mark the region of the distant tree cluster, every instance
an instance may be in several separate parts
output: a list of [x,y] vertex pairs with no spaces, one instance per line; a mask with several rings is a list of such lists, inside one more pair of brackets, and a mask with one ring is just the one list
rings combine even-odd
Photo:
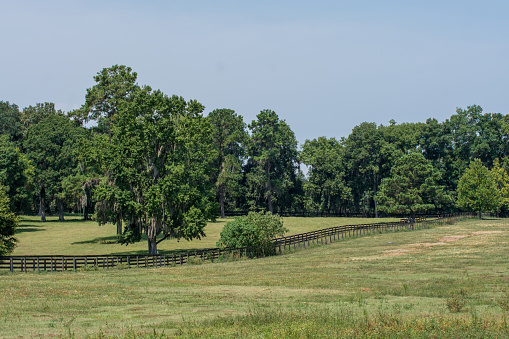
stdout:
[[[101,70],[94,78],[96,84],[87,90],[82,108],[65,113],[56,109],[53,103],[43,103],[21,109],[7,101],[0,101],[0,181],[7,210],[19,213],[38,213],[43,221],[48,213],[57,214],[62,221],[66,212],[82,212],[85,219],[93,215],[99,224],[116,223],[120,241],[127,244],[147,236],[149,253],[157,253],[157,243],[169,237],[189,239],[203,237],[206,221],[235,211],[316,212],[327,214],[363,214],[367,216],[402,214],[413,216],[420,213],[456,211],[460,209],[484,212],[507,213],[509,201],[508,176],[506,170],[509,166],[509,117],[499,113],[483,113],[481,107],[475,105],[459,110],[443,123],[431,118],[424,123],[397,123],[392,120],[388,126],[364,122],[354,128],[349,136],[341,139],[322,137],[304,141],[300,148],[291,127],[272,110],[262,110],[249,125],[234,111],[226,108],[213,110],[204,116],[205,107],[197,101],[169,95],[137,83],[137,74],[128,67],[117,65]],[[306,176],[300,171],[301,163],[309,168]]]

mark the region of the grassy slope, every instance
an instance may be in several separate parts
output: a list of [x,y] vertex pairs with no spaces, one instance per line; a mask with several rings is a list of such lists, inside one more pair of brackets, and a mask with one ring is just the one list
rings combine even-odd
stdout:
[[[247,318],[241,318],[238,322],[215,323],[200,323],[194,330],[192,325],[182,325],[182,320],[196,320],[200,321],[245,314],[254,309],[260,314],[275,314],[281,319],[289,312],[311,315],[344,312],[354,315],[353,322],[386,314],[409,320],[401,324],[412,323],[411,319],[491,319],[500,322],[505,311],[499,305],[509,304],[509,296],[504,292],[509,291],[509,223],[505,220],[472,220],[452,225],[417,231],[380,234],[342,241],[330,245],[312,248],[277,257],[228,263],[158,269],[101,270],[88,272],[9,274],[0,275],[0,332],[4,337],[65,334],[71,332],[79,336],[101,333],[107,334],[151,331],[155,329],[170,334],[177,328],[190,337],[198,335],[219,335],[242,336],[249,325],[243,325]],[[446,301],[461,292],[466,300],[465,312],[454,314],[447,309]],[[280,327],[269,324],[268,337],[289,336],[284,330],[296,330],[298,326]],[[478,331],[490,330],[490,326],[481,324]],[[304,321],[300,325],[313,327],[313,323]],[[263,326],[256,326],[253,335],[259,330],[263,332]],[[431,330],[439,328],[434,321]]]
[[[52,254],[73,255],[116,254],[147,254],[147,240],[127,246],[116,244],[116,226],[110,224],[99,227],[95,221],[84,222],[77,217],[67,217],[65,222],[58,222],[56,217],[49,217],[47,222],[40,222],[39,218],[23,216],[17,234],[19,243],[12,255],[48,255]],[[191,241],[170,239],[165,240],[158,245],[160,253],[178,249],[208,248],[215,247],[225,223],[234,219],[227,219],[208,223],[205,230],[207,236],[200,240]],[[284,225],[290,230],[289,234],[296,234],[339,225],[363,223],[376,221],[376,219],[342,218],[295,218],[284,218]],[[378,219],[384,221],[391,221],[399,219]]]

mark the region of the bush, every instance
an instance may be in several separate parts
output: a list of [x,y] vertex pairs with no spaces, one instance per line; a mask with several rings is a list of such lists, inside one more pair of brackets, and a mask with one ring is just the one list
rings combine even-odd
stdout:
[[14,237],[16,228],[18,225],[18,219],[14,213],[10,209],[10,204],[9,199],[6,194],[3,187],[0,186],[0,256],[7,255],[11,253],[14,249],[16,245],[16,240]]
[[449,311],[457,313],[462,311],[464,309],[466,302],[466,294],[463,290],[459,292],[461,293],[453,294],[451,297],[446,299],[446,304]]
[[283,225],[283,221],[279,215],[268,212],[251,212],[246,216],[238,217],[233,221],[226,224],[220,235],[220,239],[217,244],[220,247],[238,248],[249,247],[262,251],[268,254],[273,250],[273,246],[272,239],[279,236],[283,236],[288,231]]

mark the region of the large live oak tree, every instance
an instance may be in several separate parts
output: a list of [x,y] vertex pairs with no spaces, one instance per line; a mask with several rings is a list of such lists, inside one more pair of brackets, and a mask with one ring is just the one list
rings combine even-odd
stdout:
[[[168,237],[182,238],[188,240],[205,236],[204,229],[207,219],[213,216],[210,206],[212,197],[209,176],[211,157],[210,124],[202,116],[203,106],[196,101],[186,101],[182,97],[165,95],[159,91],[154,91],[149,87],[136,86],[127,99],[115,102],[114,113],[110,116],[111,120],[109,136],[96,143],[99,148],[92,151],[100,160],[104,175],[101,183],[95,190],[95,197],[98,202],[98,210],[104,215],[120,215],[125,222],[124,229],[121,241],[127,244],[141,240],[143,233],[148,237],[148,254],[157,254],[157,244]],[[107,217],[102,222],[113,220]]]

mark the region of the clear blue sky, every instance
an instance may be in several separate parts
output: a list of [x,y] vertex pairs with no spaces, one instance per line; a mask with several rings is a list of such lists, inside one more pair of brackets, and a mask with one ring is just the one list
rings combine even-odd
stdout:
[[272,109],[290,124],[300,142],[321,136],[345,138],[353,127],[365,121],[387,124],[391,118],[399,123],[423,121],[430,117],[443,121],[455,112],[456,108],[478,103],[487,112],[509,113],[508,87],[509,71],[509,2],[505,1],[261,1],[56,1],[0,0],[0,34],[2,45],[0,56],[0,99],[23,107],[50,100],[66,112],[83,104],[86,89],[94,85],[93,77],[100,69],[116,64],[128,65],[138,73],[139,83],[190,99],[196,99],[206,106],[206,113],[217,108],[232,108],[249,123],[261,109]]

